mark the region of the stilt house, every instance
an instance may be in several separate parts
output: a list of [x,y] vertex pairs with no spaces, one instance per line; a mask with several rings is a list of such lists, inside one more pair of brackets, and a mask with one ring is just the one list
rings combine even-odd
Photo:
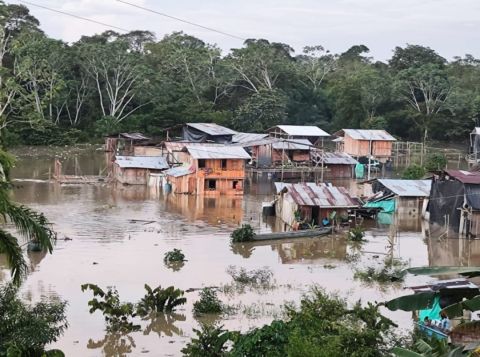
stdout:
[[211,142],[222,144],[231,143],[233,135],[237,134],[237,132],[231,129],[212,123],[186,123],[183,128],[183,141],[192,142],[196,142],[200,143]]
[[384,162],[392,156],[393,142],[397,140],[394,137],[384,130],[347,129],[342,129],[334,134],[334,135],[343,139],[337,141],[337,150],[348,154],[357,158],[365,156],[373,156],[378,160]]
[[312,144],[316,146],[323,146],[323,140],[331,136],[328,133],[316,126],[285,125],[278,125],[266,130],[273,137],[287,139],[306,139]]
[[189,156],[189,161],[182,167],[171,169],[166,172],[167,180],[172,187],[172,192],[176,193],[195,194],[200,195],[231,194],[236,195],[243,194],[245,174],[245,162],[251,158],[249,154],[241,147],[235,146],[190,146],[185,146]]
[[117,134],[113,134],[105,137],[105,148],[104,148],[106,152],[112,152],[123,155],[134,155],[134,146],[144,145],[151,139],[147,137],[140,133],[119,133]]

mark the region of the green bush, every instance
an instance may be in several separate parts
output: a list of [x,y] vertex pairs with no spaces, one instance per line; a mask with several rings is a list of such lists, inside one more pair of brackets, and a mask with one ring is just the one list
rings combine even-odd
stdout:
[[[80,286],[82,291],[88,290],[92,290],[94,298],[87,303],[90,307],[89,313],[93,313],[98,310],[101,311],[107,324],[106,330],[109,332],[123,332],[127,333],[133,331],[137,331],[141,329],[140,325],[136,325],[130,320],[136,316],[135,308],[134,304],[121,302],[119,296],[118,291],[112,287],[108,287],[107,292],[104,291],[95,284],[84,284]],[[97,299],[98,297],[102,299]]]
[[181,262],[185,261],[185,256],[180,249],[173,249],[172,251],[168,251],[164,256],[164,260],[165,264],[176,262]]
[[243,224],[241,227],[235,230],[231,233],[231,241],[234,243],[243,242],[247,242],[252,241],[255,235],[253,228],[248,224]]
[[200,299],[194,303],[193,308],[193,312],[194,316],[199,316],[205,314],[219,314],[224,311],[224,307],[222,303],[219,299],[215,290],[211,288],[204,288],[200,293]]
[[400,260],[388,258],[381,267],[377,267],[370,266],[365,269],[361,270],[361,269],[355,271],[354,278],[362,281],[367,283],[376,282],[382,284],[386,283],[399,282],[403,282],[405,277],[406,273],[404,269],[408,264]]
[[236,283],[247,285],[261,286],[265,286],[270,285],[273,277],[273,272],[267,267],[252,270],[248,271],[244,268],[237,269],[235,266],[229,266],[226,271],[232,278]]
[[413,180],[422,179],[426,173],[424,168],[421,166],[415,164],[406,168],[402,174],[402,179],[411,179]]
[[137,305],[137,314],[141,316],[145,316],[152,312],[160,313],[163,312],[169,313],[175,310],[175,308],[186,303],[186,298],[183,297],[184,293],[181,289],[176,289],[172,286],[165,289],[163,289],[159,286],[153,290],[148,284],[145,284],[146,294]]
[[31,306],[27,305],[17,297],[17,288],[10,284],[0,287],[0,356],[24,356],[39,357],[45,354],[49,356],[63,356],[62,352],[58,350],[45,351],[45,346],[57,340],[63,333],[67,326],[65,312],[66,302],[60,301],[43,301]]
[[365,233],[365,231],[361,226],[357,226],[357,227],[350,228],[347,234],[347,239],[354,242],[360,242],[364,241]]
[[425,169],[430,172],[437,171],[441,170],[445,168],[447,164],[447,160],[444,154],[440,153],[435,153],[428,155],[425,164]]
[[227,343],[230,338],[231,333],[226,330],[224,330],[222,326],[217,326],[205,324],[201,324],[201,330],[193,329],[196,335],[181,351],[185,357],[218,357],[227,356]]

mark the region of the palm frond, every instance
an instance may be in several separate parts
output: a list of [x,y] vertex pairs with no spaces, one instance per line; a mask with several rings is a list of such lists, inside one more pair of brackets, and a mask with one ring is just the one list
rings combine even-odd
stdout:
[[0,251],[6,255],[9,266],[11,270],[14,285],[18,285],[22,279],[26,274],[27,270],[27,266],[20,246],[16,237],[5,231],[0,229]]
[[9,201],[4,201],[1,208],[4,208],[0,212],[1,213],[10,220],[21,235],[29,240],[37,242],[42,248],[47,250],[51,253],[53,249],[53,241],[56,236],[54,231],[50,227],[50,223],[43,214],[34,211],[27,207],[14,204]]

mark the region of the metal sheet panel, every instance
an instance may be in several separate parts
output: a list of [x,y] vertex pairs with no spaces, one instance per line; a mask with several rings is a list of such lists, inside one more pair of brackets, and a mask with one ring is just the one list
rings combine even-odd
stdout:
[[258,140],[262,140],[268,136],[268,134],[254,133],[238,133],[232,136],[232,143],[239,143],[254,142]]
[[179,167],[175,167],[165,171],[165,174],[169,176],[177,177],[184,176],[190,174],[195,173],[195,167],[191,166],[189,167],[185,166],[181,166]]
[[160,170],[169,168],[167,161],[164,157],[152,156],[116,156],[115,161],[119,166],[121,168],[136,168],[153,169]]
[[241,146],[193,146],[187,145],[186,147],[191,156],[195,159],[243,159],[247,160],[252,158],[250,156]]
[[277,125],[277,126],[269,130],[274,130],[275,128],[279,128],[287,134],[291,136],[317,137],[327,137],[331,135],[316,126],[311,126],[289,125]]
[[480,184],[480,172],[473,172],[461,170],[445,170],[446,174],[452,177],[465,184]]
[[380,141],[396,141],[396,139],[390,134],[384,130],[357,129],[343,129],[333,135],[340,136],[347,135],[353,139],[356,140]]
[[430,195],[432,180],[413,180],[391,179],[377,179],[382,185],[395,194],[402,197],[429,197]]
[[200,131],[212,136],[231,135],[237,134],[237,132],[231,129],[212,123],[187,123],[186,125]]
[[292,139],[288,140],[284,140],[278,141],[272,144],[272,147],[277,150],[307,150],[309,151],[312,145],[308,139]]
[[324,152],[323,155],[323,163],[326,165],[332,165],[336,164],[341,165],[355,165],[359,162],[346,153],[338,152]]

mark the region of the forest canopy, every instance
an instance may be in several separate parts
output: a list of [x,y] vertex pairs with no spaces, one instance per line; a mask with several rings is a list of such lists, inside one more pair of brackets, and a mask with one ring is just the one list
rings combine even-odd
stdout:
[[480,60],[468,54],[448,61],[429,47],[408,44],[393,48],[391,59],[385,62],[373,61],[366,45],[355,45],[342,53],[334,54],[318,44],[306,47],[298,54],[287,44],[260,39],[247,39],[242,46],[223,53],[218,47],[181,32],[175,32],[158,39],[152,32],[139,30],[126,33],[108,31],[81,39],[70,44],[49,37],[41,30],[39,21],[30,14],[26,6],[0,3],[0,131],[3,144],[67,144],[88,140],[119,131],[140,131],[155,136],[164,136],[164,129],[187,122],[213,122],[247,132],[260,131],[277,124],[317,125],[326,131],[333,132],[341,128],[364,128],[385,129],[400,138],[411,140],[466,140],[468,132],[480,117]]

